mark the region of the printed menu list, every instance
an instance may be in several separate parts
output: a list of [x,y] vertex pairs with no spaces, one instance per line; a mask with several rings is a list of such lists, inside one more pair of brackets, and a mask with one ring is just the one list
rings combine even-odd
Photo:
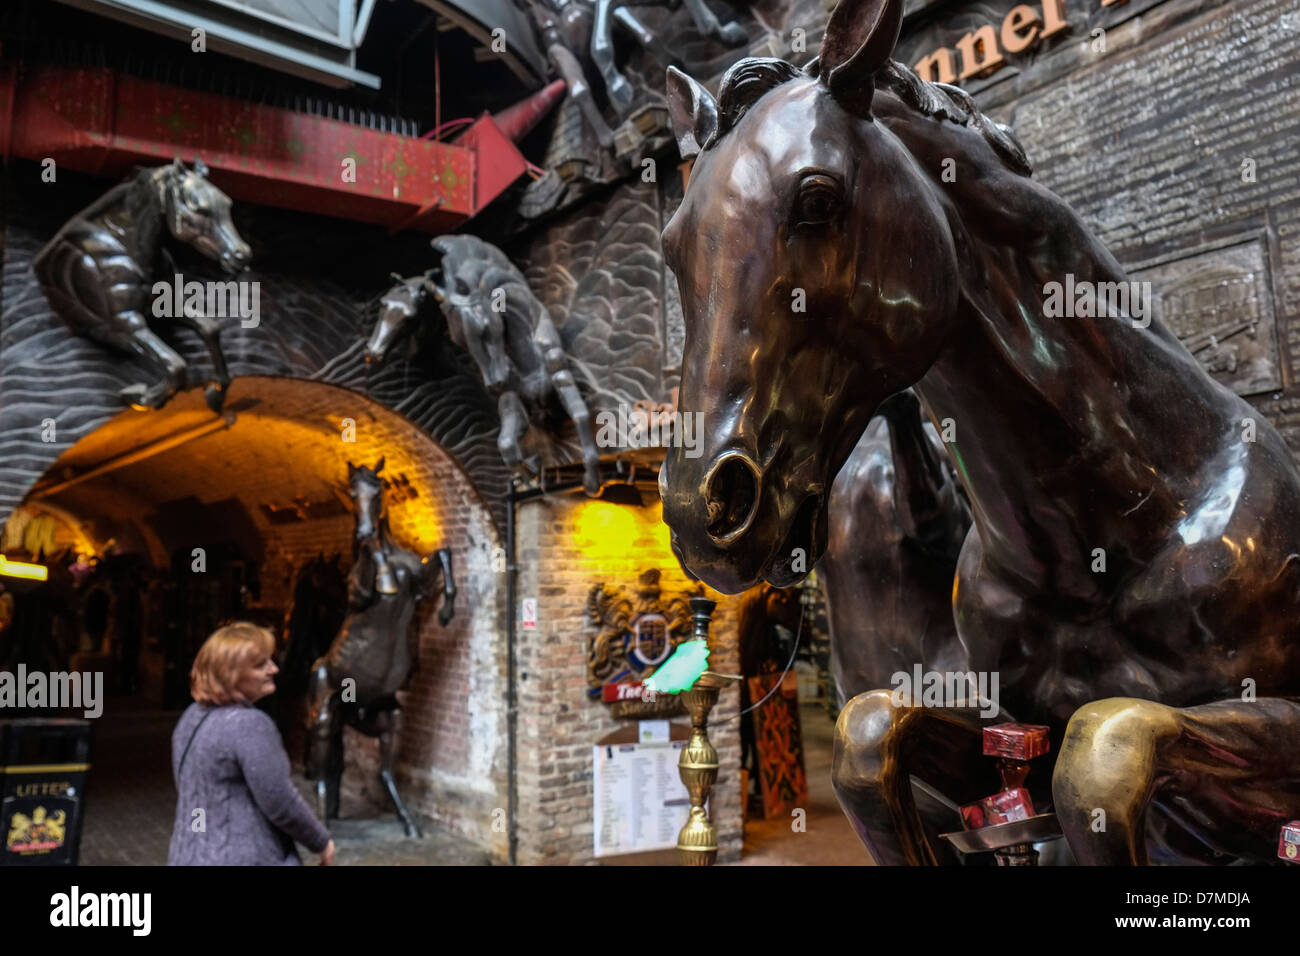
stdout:
[[596,857],[674,848],[679,831],[686,821],[689,809],[688,793],[680,778],[677,763],[685,741],[654,743],[598,745],[593,747],[594,808],[594,853]]

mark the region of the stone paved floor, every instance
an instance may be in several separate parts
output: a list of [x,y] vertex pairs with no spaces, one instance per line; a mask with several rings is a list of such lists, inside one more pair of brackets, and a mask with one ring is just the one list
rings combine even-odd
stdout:
[[834,725],[821,703],[804,701],[799,708],[809,792],[805,832],[793,832],[790,819],[757,820],[752,818],[745,824],[745,839],[742,860],[732,865],[819,865],[870,866],[872,861],[844,814],[833,792],[830,776]]
[[[84,865],[165,865],[176,800],[170,772],[169,739],[178,714],[140,709],[122,698],[110,698],[105,714],[95,725],[86,819],[79,861]],[[800,708],[810,795],[805,833],[792,832],[789,820],[751,820],[746,824],[743,860],[738,865],[871,865],[869,858],[836,801],[830,783],[833,724],[819,704],[807,702]],[[484,865],[491,861],[484,851],[422,820],[423,839],[407,841],[394,815],[375,817],[372,809],[345,796],[342,819],[334,823],[338,865]],[[300,848],[305,863],[312,864],[316,858]],[[308,784],[299,777],[295,779],[306,797]]]
[[[79,860],[82,865],[165,865],[177,798],[171,778],[169,740],[179,714],[142,709],[127,698],[109,698],[104,715],[95,722],[85,822]],[[423,839],[407,840],[394,814],[374,818],[372,809],[344,798],[341,818],[332,827],[337,847],[336,865],[480,865],[490,863],[487,853],[422,819]],[[300,847],[304,863],[313,864],[317,858]],[[306,797],[309,791],[306,781],[294,778]]]

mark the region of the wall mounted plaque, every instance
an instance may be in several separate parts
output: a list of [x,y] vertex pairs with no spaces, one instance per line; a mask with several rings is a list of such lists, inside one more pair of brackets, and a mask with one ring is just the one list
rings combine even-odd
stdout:
[[1150,281],[1154,316],[1172,330],[1214,379],[1244,396],[1281,388],[1282,380],[1266,244],[1262,236],[1253,236],[1248,240],[1209,250],[1199,251],[1130,272],[1132,280]]
[[677,716],[684,713],[677,695],[651,695],[642,684],[691,632],[690,594],[683,592],[665,598],[662,593],[659,569],[649,569],[639,575],[636,599],[627,598],[621,590],[601,583],[592,586],[587,603],[588,618],[595,629],[587,641],[589,699],[602,699],[610,705],[614,717],[642,719]]

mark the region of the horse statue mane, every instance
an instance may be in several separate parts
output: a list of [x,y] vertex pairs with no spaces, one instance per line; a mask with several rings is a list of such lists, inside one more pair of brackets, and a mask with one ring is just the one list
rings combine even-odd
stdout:
[[[957,86],[923,80],[916,72],[899,61],[891,59],[875,78],[877,85],[891,91],[910,107],[926,117],[937,117],[978,130],[1011,169],[1024,176],[1032,176],[1032,167],[1020,142],[1011,128],[988,117],[980,111],[969,94]],[[747,57],[736,62],[725,72],[720,82],[717,112],[717,127],[706,142],[696,147],[678,140],[684,158],[710,148],[732,129],[748,109],[771,90],[802,75],[816,76],[819,68],[819,58],[814,58],[802,71],[784,59],[770,57]],[[672,78],[684,76],[670,67],[670,82],[681,82]]]

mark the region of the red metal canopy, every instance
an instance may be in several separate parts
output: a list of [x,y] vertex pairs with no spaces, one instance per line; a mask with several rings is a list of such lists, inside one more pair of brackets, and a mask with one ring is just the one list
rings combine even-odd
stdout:
[[[134,167],[168,160],[201,158],[210,167],[212,180],[235,199],[373,223],[437,233],[457,228],[508,187],[530,165],[486,113],[453,144],[409,137],[344,122],[141,79],[105,68],[35,66],[11,62],[0,65],[0,155],[39,161],[52,157],[59,166],[96,175],[121,177]],[[355,167],[355,182],[346,181],[345,171]]]

